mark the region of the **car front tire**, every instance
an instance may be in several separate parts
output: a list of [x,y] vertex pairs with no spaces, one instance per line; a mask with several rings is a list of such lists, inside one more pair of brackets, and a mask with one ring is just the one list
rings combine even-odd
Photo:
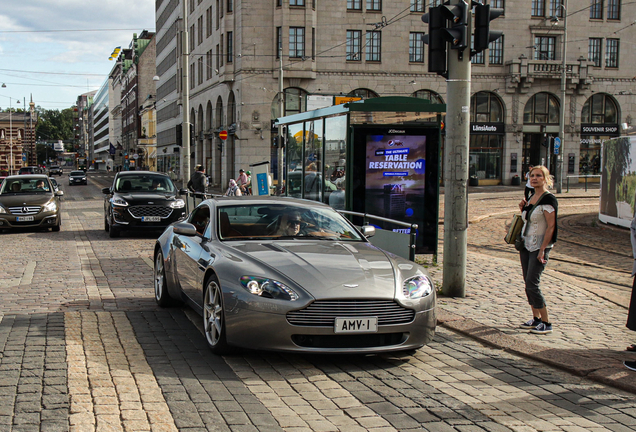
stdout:
[[209,347],[214,354],[221,355],[229,353],[230,349],[226,340],[226,332],[222,293],[218,280],[214,275],[207,279],[204,291],[203,306],[203,319],[204,331],[207,343]]
[[107,233],[108,232],[110,231],[110,227],[106,216],[104,216],[104,229]]
[[160,250],[155,258],[154,269],[154,284],[155,300],[160,307],[168,307],[173,305],[174,301],[168,292],[165,271],[163,254]]

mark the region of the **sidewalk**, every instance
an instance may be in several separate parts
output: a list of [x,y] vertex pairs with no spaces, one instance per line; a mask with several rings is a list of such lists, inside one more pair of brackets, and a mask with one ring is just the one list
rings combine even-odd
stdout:
[[[467,257],[466,298],[438,297],[438,324],[469,336],[486,344],[560,368],[577,375],[631,392],[636,394],[636,372],[630,371],[621,363],[625,360],[636,360],[636,353],[624,351],[627,346],[636,342],[636,334],[625,327],[627,313],[629,288],[625,285],[632,282],[623,266],[616,270],[616,252],[610,250],[618,245],[622,255],[628,256],[625,266],[631,268],[631,249],[629,245],[629,230],[614,228],[586,230],[586,241],[601,247],[593,251],[595,261],[603,262],[603,250],[607,250],[608,272],[615,271],[619,296],[608,294],[607,290],[593,280],[571,276],[554,268],[565,268],[574,246],[557,243],[542,278],[541,286],[547,301],[554,333],[546,335],[535,335],[517,327],[531,317],[521,278],[521,270],[517,255],[506,248],[513,248],[499,240],[495,243],[512,214],[489,213],[470,203],[477,188],[470,188],[469,206],[469,244],[472,234],[497,231],[488,249],[500,249],[500,253],[476,247],[469,248]],[[570,192],[556,195],[564,208],[569,204],[583,200],[593,203],[599,192],[596,184],[594,189],[570,188]],[[494,200],[502,199],[501,207],[509,207],[522,187],[481,187],[479,192],[500,194],[501,198],[488,198]],[[428,268],[437,286],[442,287],[443,259],[443,205],[440,209],[440,236],[438,264]],[[490,218],[488,227],[481,226],[483,221]],[[586,250],[575,256],[580,257],[590,252]],[[430,262],[431,256],[421,256]],[[560,230],[563,223],[560,212]]]

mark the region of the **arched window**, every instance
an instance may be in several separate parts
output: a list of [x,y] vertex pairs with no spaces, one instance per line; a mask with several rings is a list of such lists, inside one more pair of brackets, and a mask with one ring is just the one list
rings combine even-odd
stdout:
[[418,90],[411,94],[411,97],[420,98],[430,100],[432,104],[433,103],[443,104],[444,102],[441,96],[437,93],[431,90]]
[[379,97],[379,95],[371,90],[362,88],[361,88],[353,90],[349,94],[348,92],[348,96],[357,97],[359,97],[363,99],[368,99],[375,98]]
[[559,101],[554,95],[544,92],[535,94],[526,104],[524,111],[524,124],[559,124]]
[[471,100],[470,121],[475,122],[502,123],[504,122],[504,115],[503,106],[498,96],[491,92],[478,92],[472,96]]
[[618,124],[618,111],[616,103],[610,95],[602,93],[598,94],[595,94],[588,99],[584,105],[581,112],[581,123],[586,124]]
[[[307,92],[300,88],[288,88],[284,90],[284,116],[301,113],[306,111],[306,98]],[[272,120],[280,117],[279,99],[277,93],[272,102],[271,108]]]

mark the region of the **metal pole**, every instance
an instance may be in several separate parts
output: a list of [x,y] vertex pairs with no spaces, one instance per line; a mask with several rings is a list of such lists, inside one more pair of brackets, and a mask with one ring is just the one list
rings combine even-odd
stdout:
[[182,187],[186,189],[190,174],[190,135],[189,112],[189,76],[188,72],[189,54],[189,46],[187,11],[187,0],[181,0],[182,4],[183,21],[182,40],[182,111],[182,153],[180,156],[181,165]]
[[[284,173],[283,160],[284,155],[283,148],[283,128],[280,123],[278,126],[278,147],[277,151],[278,163],[277,172],[278,182],[277,195],[282,195],[283,187],[283,177]],[[281,36],[280,45],[278,48],[279,56],[279,91],[278,95],[279,99],[279,113],[280,117],[284,117],[284,98],[283,71],[282,37]]]
[[[444,166],[445,203],[444,210],[444,243],[443,284],[442,291],[444,295],[455,297],[465,297],[465,284],[467,253],[468,203],[467,191],[469,148],[469,133],[470,79],[471,75],[470,48],[463,51],[449,49],[448,56],[447,102],[445,159]],[[463,0],[454,0],[455,5]],[[468,35],[472,31],[469,24]]]
[[565,103],[566,93],[566,72],[567,34],[567,0],[563,0],[563,4],[559,6],[563,7],[563,21],[564,25],[562,58],[561,79],[561,97],[559,127],[559,136],[561,140],[561,146],[559,150],[559,154],[557,156],[555,172],[558,176],[557,185],[557,194],[562,192],[563,160],[562,156],[565,148],[565,138],[564,134],[566,101]]
[[9,175],[13,175],[13,150],[12,137],[13,133],[12,124],[12,110],[11,97],[9,97],[10,103],[10,109],[9,113],[10,127],[9,131],[10,143],[10,152],[9,171]]

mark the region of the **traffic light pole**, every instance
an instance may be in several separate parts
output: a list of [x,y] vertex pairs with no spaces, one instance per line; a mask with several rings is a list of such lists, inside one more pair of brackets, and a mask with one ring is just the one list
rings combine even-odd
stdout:
[[[444,220],[444,236],[443,281],[442,292],[445,296],[456,297],[465,297],[465,288],[467,253],[468,199],[467,193],[468,177],[470,107],[470,85],[471,69],[470,46],[464,51],[449,50],[448,61],[446,130],[446,138],[444,156],[444,193],[445,197]],[[458,4],[463,0],[454,0],[451,4]],[[467,31],[470,36],[470,19]]]

